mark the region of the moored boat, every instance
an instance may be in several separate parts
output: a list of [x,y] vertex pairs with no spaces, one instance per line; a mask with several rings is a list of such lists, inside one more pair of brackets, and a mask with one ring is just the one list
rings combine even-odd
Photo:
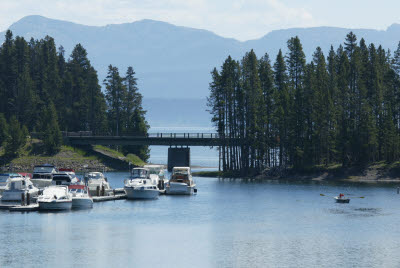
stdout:
[[190,167],[174,167],[172,173],[171,178],[166,185],[166,194],[179,195],[189,195],[195,192],[195,187],[196,185],[192,177],[191,171]]
[[69,186],[70,185],[77,184],[80,182],[78,178],[75,175],[75,173],[60,172],[58,173],[54,173],[53,176],[52,181],[52,185],[65,185]]
[[69,191],[72,196],[72,209],[79,209],[92,208],[93,206],[93,200],[89,195],[87,188],[85,185],[70,185],[69,187]]
[[3,173],[1,174],[0,175],[0,196],[3,193],[7,186],[9,179],[14,178],[22,178],[23,176],[19,174],[15,173]]
[[4,201],[21,201],[22,195],[27,196],[27,194],[29,194],[29,198],[32,198],[37,196],[39,191],[39,189],[33,185],[29,178],[20,176],[18,177],[13,177],[8,179],[7,185],[4,191],[3,191],[1,200]]
[[164,166],[162,165],[145,165],[144,168],[147,168],[149,171],[149,176],[153,184],[158,185],[156,186],[160,189],[164,189],[164,186],[166,182],[165,179],[165,175]]
[[109,195],[112,191],[112,189],[109,184],[106,177],[105,177],[103,173],[99,172],[91,172],[85,175],[85,182],[87,182],[88,189],[91,196],[97,196],[98,194],[98,189],[100,192],[104,189],[104,195]]
[[149,170],[146,168],[135,168],[131,170],[131,175],[129,179],[125,180],[125,184],[124,189],[127,195],[127,199],[156,199],[159,195],[159,190],[156,184],[151,181],[149,174]]
[[44,189],[42,194],[38,198],[39,210],[70,210],[72,207],[72,198],[68,190],[68,186],[57,186],[51,185],[53,186],[49,186]]
[[34,185],[39,188],[43,188],[48,186],[52,184],[53,174],[57,173],[57,170],[55,166],[50,164],[44,164],[42,165],[38,165],[34,167],[32,179],[31,180]]

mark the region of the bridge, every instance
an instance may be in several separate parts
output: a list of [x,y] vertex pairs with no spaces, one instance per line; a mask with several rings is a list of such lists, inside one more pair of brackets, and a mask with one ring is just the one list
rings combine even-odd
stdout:
[[69,132],[64,134],[64,138],[70,145],[145,145],[168,146],[219,146],[231,144],[240,144],[241,140],[237,139],[222,137],[217,133],[150,133],[145,136],[138,136],[134,135],[130,136],[118,136],[92,135],[91,133],[79,132]]
[[[222,137],[217,133],[149,133],[145,136],[141,135],[112,136],[102,135],[94,135],[90,132],[84,132],[63,132],[64,140],[67,144],[76,145],[138,145],[161,146],[169,146],[168,151],[168,170],[171,170],[173,166],[190,166],[190,150],[189,146],[209,146],[238,145],[242,144],[243,140],[224,137]],[[182,148],[178,148],[179,145]]]

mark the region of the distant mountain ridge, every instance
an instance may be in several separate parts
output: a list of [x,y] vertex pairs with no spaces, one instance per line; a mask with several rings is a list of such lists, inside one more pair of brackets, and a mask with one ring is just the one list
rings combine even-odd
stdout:
[[[213,67],[219,67],[228,55],[239,60],[249,49],[254,49],[259,57],[268,52],[273,62],[279,49],[286,50],[286,41],[291,37],[298,35],[302,43],[306,54],[309,60],[318,45],[327,53],[332,43],[335,48],[343,42],[347,33],[352,30],[360,40],[362,36],[368,43],[381,44],[384,48],[394,50],[400,40],[400,24],[393,24],[384,31],[365,29],[350,29],[331,27],[297,28],[273,31],[259,39],[242,42],[234,39],[221,37],[209,31],[178,26],[163,22],[151,20],[142,20],[131,23],[117,24],[102,26],[88,26],[34,15],[25,17],[8,27],[16,35],[22,36],[28,40],[32,37],[38,39],[48,35],[53,37],[58,45],[63,45],[68,57],[75,44],[80,43],[87,49],[89,58],[99,74],[100,82],[106,75],[107,67],[110,63],[120,68],[121,76],[125,73],[127,66],[133,66],[139,79],[139,86],[145,98],[193,98],[204,99],[208,94],[208,86],[210,79],[210,72]],[[0,42],[4,41],[4,31],[0,35]]]

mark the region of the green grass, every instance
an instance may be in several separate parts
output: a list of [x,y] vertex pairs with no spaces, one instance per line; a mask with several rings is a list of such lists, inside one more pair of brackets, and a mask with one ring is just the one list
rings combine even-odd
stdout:
[[94,150],[101,151],[114,158],[117,158],[127,162],[127,163],[131,162],[133,165],[138,166],[142,166],[146,164],[145,162],[136,155],[134,154],[129,154],[125,156],[124,154],[120,152],[105,146],[97,145],[96,144],[93,148]]
[[29,140],[25,146],[20,151],[18,157],[10,158],[4,155],[4,148],[0,148],[0,159],[4,166],[11,162],[13,166],[29,169],[32,165],[47,163],[55,163],[61,166],[73,166],[77,169],[82,168],[83,165],[88,164],[97,167],[103,165],[110,167],[113,169],[118,169],[122,168],[130,162],[136,166],[142,166],[146,164],[137,156],[133,154],[129,154],[125,157],[122,153],[107,147],[98,145],[93,147],[80,147],[80,148],[64,145],[61,147],[59,152],[53,155],[47,155],[44,151],[44,147],[40,140]]
[[92,147],[94,148],[92,149],[102,151],[108,153],[108,155],[109,155],[115,158],[123,158],[125,157],[122,153],[108,147],[100,145],[96,145]]

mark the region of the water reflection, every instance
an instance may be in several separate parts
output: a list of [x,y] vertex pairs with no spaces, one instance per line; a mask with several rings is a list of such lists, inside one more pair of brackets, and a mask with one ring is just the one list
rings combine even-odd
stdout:
[[[345,266],[364,267],[376,266],[395,267],[400,264],[398,252],[400,248],[399,211],[399,198],[393,185],[362,185],[350,183],[272,181],[266,182],[208,178],[195,178],[199,191],[195,196],[160,196],[157,200],[145,201],[121,200],[94,204],[93,209],[56,213],[11,213],[0,210],[0,267],[43,266],[71,267],[76,266],[121,267],[263,267]],[[106,175],[112,187],[122,187],[127,173],[110,173]],[[332,197],[341,192],[352,197],[351,204],[336,204]]]

